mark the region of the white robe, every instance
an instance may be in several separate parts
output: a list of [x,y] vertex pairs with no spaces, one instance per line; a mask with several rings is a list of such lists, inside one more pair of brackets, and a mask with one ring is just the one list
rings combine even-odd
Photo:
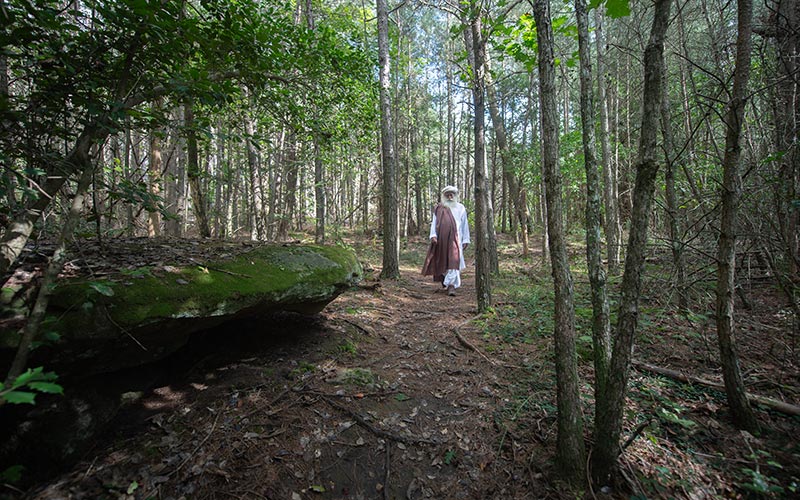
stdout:
[[[455,289],[461,286],[460,274],[460,270],[466,268],[463,252],[463,245],[471,242],[466,209],[461,203],[456,203],[455,207],[449,207],[456,222],[457,228],[457,237],[459,252],[459,270],[452,269],[448,270],[445,276],[443,284],[445,286],[453,285]],[[430,232],[430,238],[438,237],[436,233],[437,219],[434,211]]]

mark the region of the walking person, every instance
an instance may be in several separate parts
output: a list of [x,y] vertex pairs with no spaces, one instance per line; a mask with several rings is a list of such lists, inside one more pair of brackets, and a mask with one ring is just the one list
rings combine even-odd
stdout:
[[453,186],[446,186],[442,191],[442,200],[434,209],[430,233],[430,244],[422,271],[425,276],[432,275],[435,282],[440,282],[447,290],[448,295],[455,296],[455,290],[461,286],[460,271],[466,267],[463,254],[470,241],[470,236],[466,209],[458,200],[458,189]]

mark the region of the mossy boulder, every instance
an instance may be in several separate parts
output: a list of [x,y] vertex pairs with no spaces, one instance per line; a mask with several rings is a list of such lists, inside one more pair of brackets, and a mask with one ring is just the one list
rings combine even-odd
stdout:
[[278,311],[292,311],[311,314],[319,312],[332,300],[361,279],[362,271],[355,254],[344,247],[304,245],[257,247],[221,262],[179,267],[168,265],[130,269],[103,280],[73,279],[59,281],[47,312],[53,322],[45,328],[62,336],[54,346],[38,350],[39,361],[50,369],[100,373],[138,365],[162,358],[184,345],[192,333],[211,328],[232,319],[267,316]]

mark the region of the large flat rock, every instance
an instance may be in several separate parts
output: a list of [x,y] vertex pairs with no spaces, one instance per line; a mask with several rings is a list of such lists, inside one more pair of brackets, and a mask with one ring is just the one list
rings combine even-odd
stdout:
[[[58,372],[102,373],[142,364],[162,358],[184,345],[192,333],[211,328],[231,319],[266,316],[277,311],[293,311],[313,314],[361,279],[362,271],[354,252],[344,247],[305,245],[251,247],[224,261],[197,265],[143,267],[113,274],[101,280],[84,277],[59,281],[48,309],[49,321],[46,328],[62,336],[54,345],[37,349],[29,366],[43,365]],[[14,343],[14,332],[0,332],[7,355]],[[268,328],[254,334],[269,334]],[[220,347],[224,349],[224,339],[220,339]]]

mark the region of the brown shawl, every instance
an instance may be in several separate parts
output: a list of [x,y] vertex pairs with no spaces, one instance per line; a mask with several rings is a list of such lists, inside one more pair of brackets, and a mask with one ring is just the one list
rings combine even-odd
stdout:
[[437,244],[431,241],[422,270],[423,276],[432,275],[434,281],[442,282],[448,269],[460,269],[460,250],[458,242],[458,235],[457,224],[450,209],[442,204],[435,206]]

